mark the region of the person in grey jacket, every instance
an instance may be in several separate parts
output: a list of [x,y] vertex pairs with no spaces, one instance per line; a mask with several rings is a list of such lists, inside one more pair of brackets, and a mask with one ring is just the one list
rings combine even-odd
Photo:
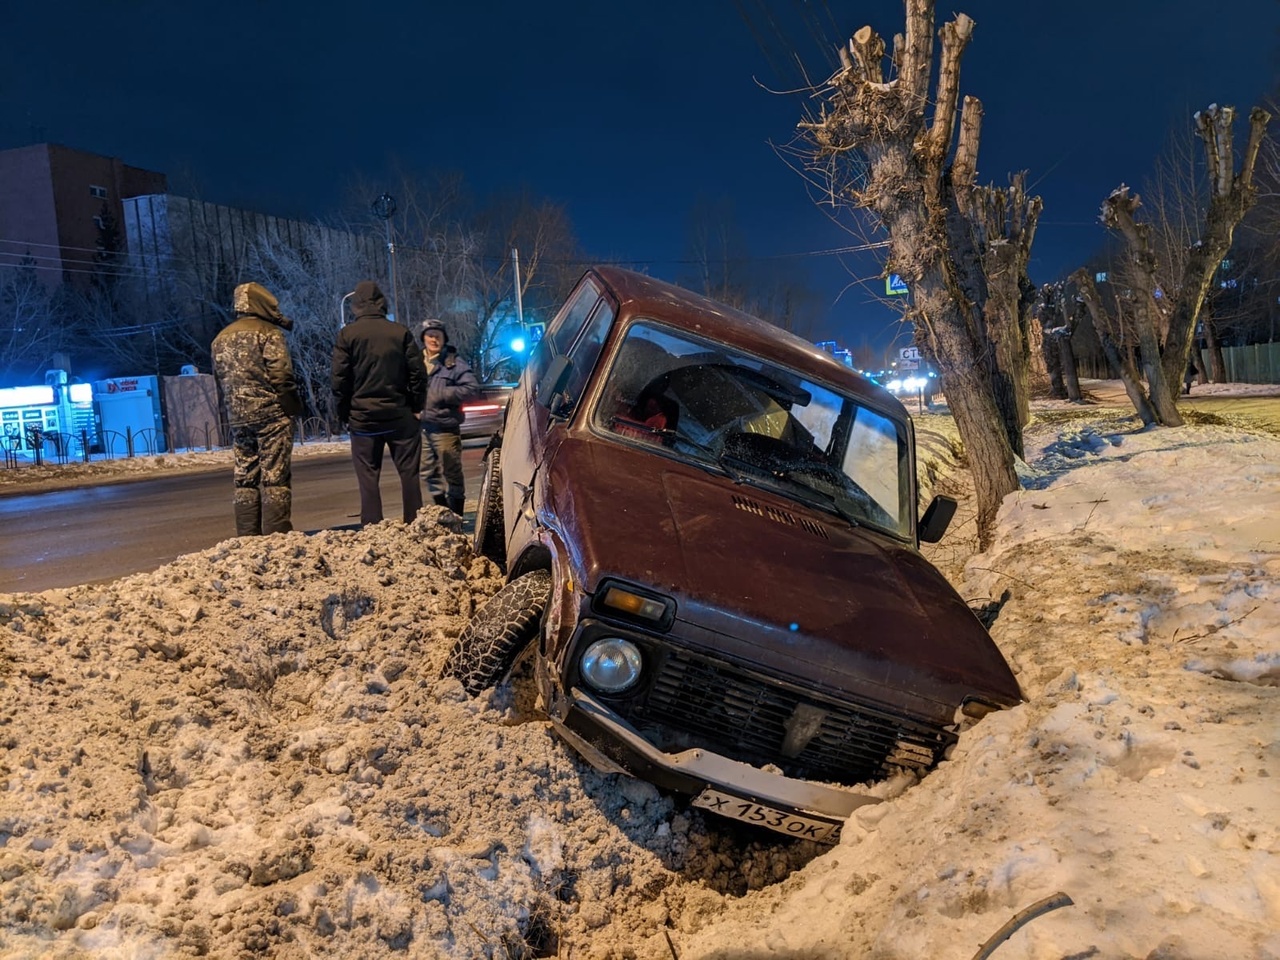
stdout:
[[423,504],[420,477],[421,438],[417,416],[422,409],[428,384],[421,350],[409,329],[388,319],[386,297],[373,281],[358,282],[350,300],[354,320],[341,329],[332,353],[331,387],[340,419],[349,426],[352,457],[360,495],[362,524],[378,523],[384,518],[379,483],[384,449],[389,449],[400,479],[404,522],[412,521]]
[[233,297],[234,320],[213,339],[211,350],[215,376],[226,404],[234,457],[234,514],[237,537],[291,531],[291,460],[294,418],[303,411],[285,332],[292,328],[292,321],[281,313],[277,298],[257,282],[237,285]]
[[463,421],[462,405],[479,396],[479,384],[469,365],[448,342],[448,332],[442,321],[430,318],[423,323],[420,330],[428,377],[426,402],[420,417],[424,438],[422,446],[422,476],[435,504],[445,506],[460,516],[464,513],[465,497],[460,428]]

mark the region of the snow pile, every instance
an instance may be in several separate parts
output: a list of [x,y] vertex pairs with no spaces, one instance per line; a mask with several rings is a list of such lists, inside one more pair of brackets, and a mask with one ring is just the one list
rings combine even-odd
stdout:
[[112,584],[0,597],[0,738],[0,953],[6,957],[230,957],[267,951],[276,956],[554,956],[559,941],[574,945],[575,957],[609,956],[614,944],[658,939],[669,917],[663,892],[676,885],[678,903],[776,882],[821,850],[770,837],[719,838],[645,782],[598,776],[561,745],[546,725],[514,711],[513,690],[470,701],[457,682],[436,680],[445,654],[471,614],[502,582],[496,566],[476,557],[448,511],[432,507],[413,524],[236,540]]
[[[0,957],[559,957],[646,960],[848,958],[966,960],[1018,910],[1061,891],[1074,902],[1030,921],[997,950],[999,960],[1280,958],[1280,451],[1280,438],[1214,425],[1144,431],[1134,418],[1075,410],[1043,416],[1029,432],[1024,489],[1006,499],[990,551],[939,555],[969,601],[994,615],[993,634],[1014,666],[1029,702],[986,718],[963,735],[953,757],[918,783],[885,784],[886,802],[858,810],[834,850],[753,831],[702,814],[638,781],[600,776],[581,763],[528,708],[526,679],[472,701],[437,671],[468,616],[502,581],[443,510],[431,508],[413,524],[234,541],[111,584],[0,598]],[[918,426],[930,491],[964,493],[952,421],[926,415]],[[943,544],[973,540],[964,514]]]
[[[841,847],[791,878],[797,893],[771,888],[738,901],[681,948],[681,958],[781,957],[968,958],[1017,911],[1061,891],[1075,902],[1028,923],[999,949],[1002,958],[1280,958],[1280,585],[1280,440],[1218,427],[1143,431],[1132,417],[1035,432],[1028,454],[1038,486],[1005,499],[993,549],[970,560],[962,590],[967,597],[1001,606],[992,633],[1014,665],[1029,703],[986,718],[963,737],[954,757],[894,802],[860,809],[844,831]],[[743,955],[732,943],[761,944]]]

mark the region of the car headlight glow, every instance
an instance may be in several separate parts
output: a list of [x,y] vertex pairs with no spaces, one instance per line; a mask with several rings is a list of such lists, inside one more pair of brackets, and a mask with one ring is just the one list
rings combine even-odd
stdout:
[[634,686],[640,677],[643,665],[640,651],[635,644],[623,638],[606,637],[592,643],[582,655],[580,662],[581,674],[589,685],[602,693],[620,693]]

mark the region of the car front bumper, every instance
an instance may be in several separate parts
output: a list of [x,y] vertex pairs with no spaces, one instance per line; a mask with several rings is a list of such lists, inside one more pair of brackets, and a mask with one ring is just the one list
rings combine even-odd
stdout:
[[658,749],[642,737],[640,733],[585,691],[575,688],[569,691],[560,716],[552,715],[551,720],[558,733],[597,769],[607,773],[623,773],[643,779],[663,788],[694,796],[709,787],[759,804],[805,816],[835,823],[842,822],[860,806],[881,802],[878,798],[772,773],[699,747],[669,754]]

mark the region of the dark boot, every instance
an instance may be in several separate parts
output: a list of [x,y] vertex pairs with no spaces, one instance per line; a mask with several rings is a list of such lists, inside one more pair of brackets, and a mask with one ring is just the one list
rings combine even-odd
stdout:
[[263,491],[262,506],[262,532],[266,534],[288,532],[292,530],[291,519],[291,490],[286,487],[268,487]]
[[440,506],[448,506],[448,501],[445,494],[434,494],[433,497],[434,504]]
[[460,516],[464,516],[464,498],[461,496],[448,496],[447,505],[451,511]]
[[256,489],[236,488],[234,495],[234,513],[236,529],[236,536],[252,536],[261,535],[262,531],[261,503],[259,493]]

